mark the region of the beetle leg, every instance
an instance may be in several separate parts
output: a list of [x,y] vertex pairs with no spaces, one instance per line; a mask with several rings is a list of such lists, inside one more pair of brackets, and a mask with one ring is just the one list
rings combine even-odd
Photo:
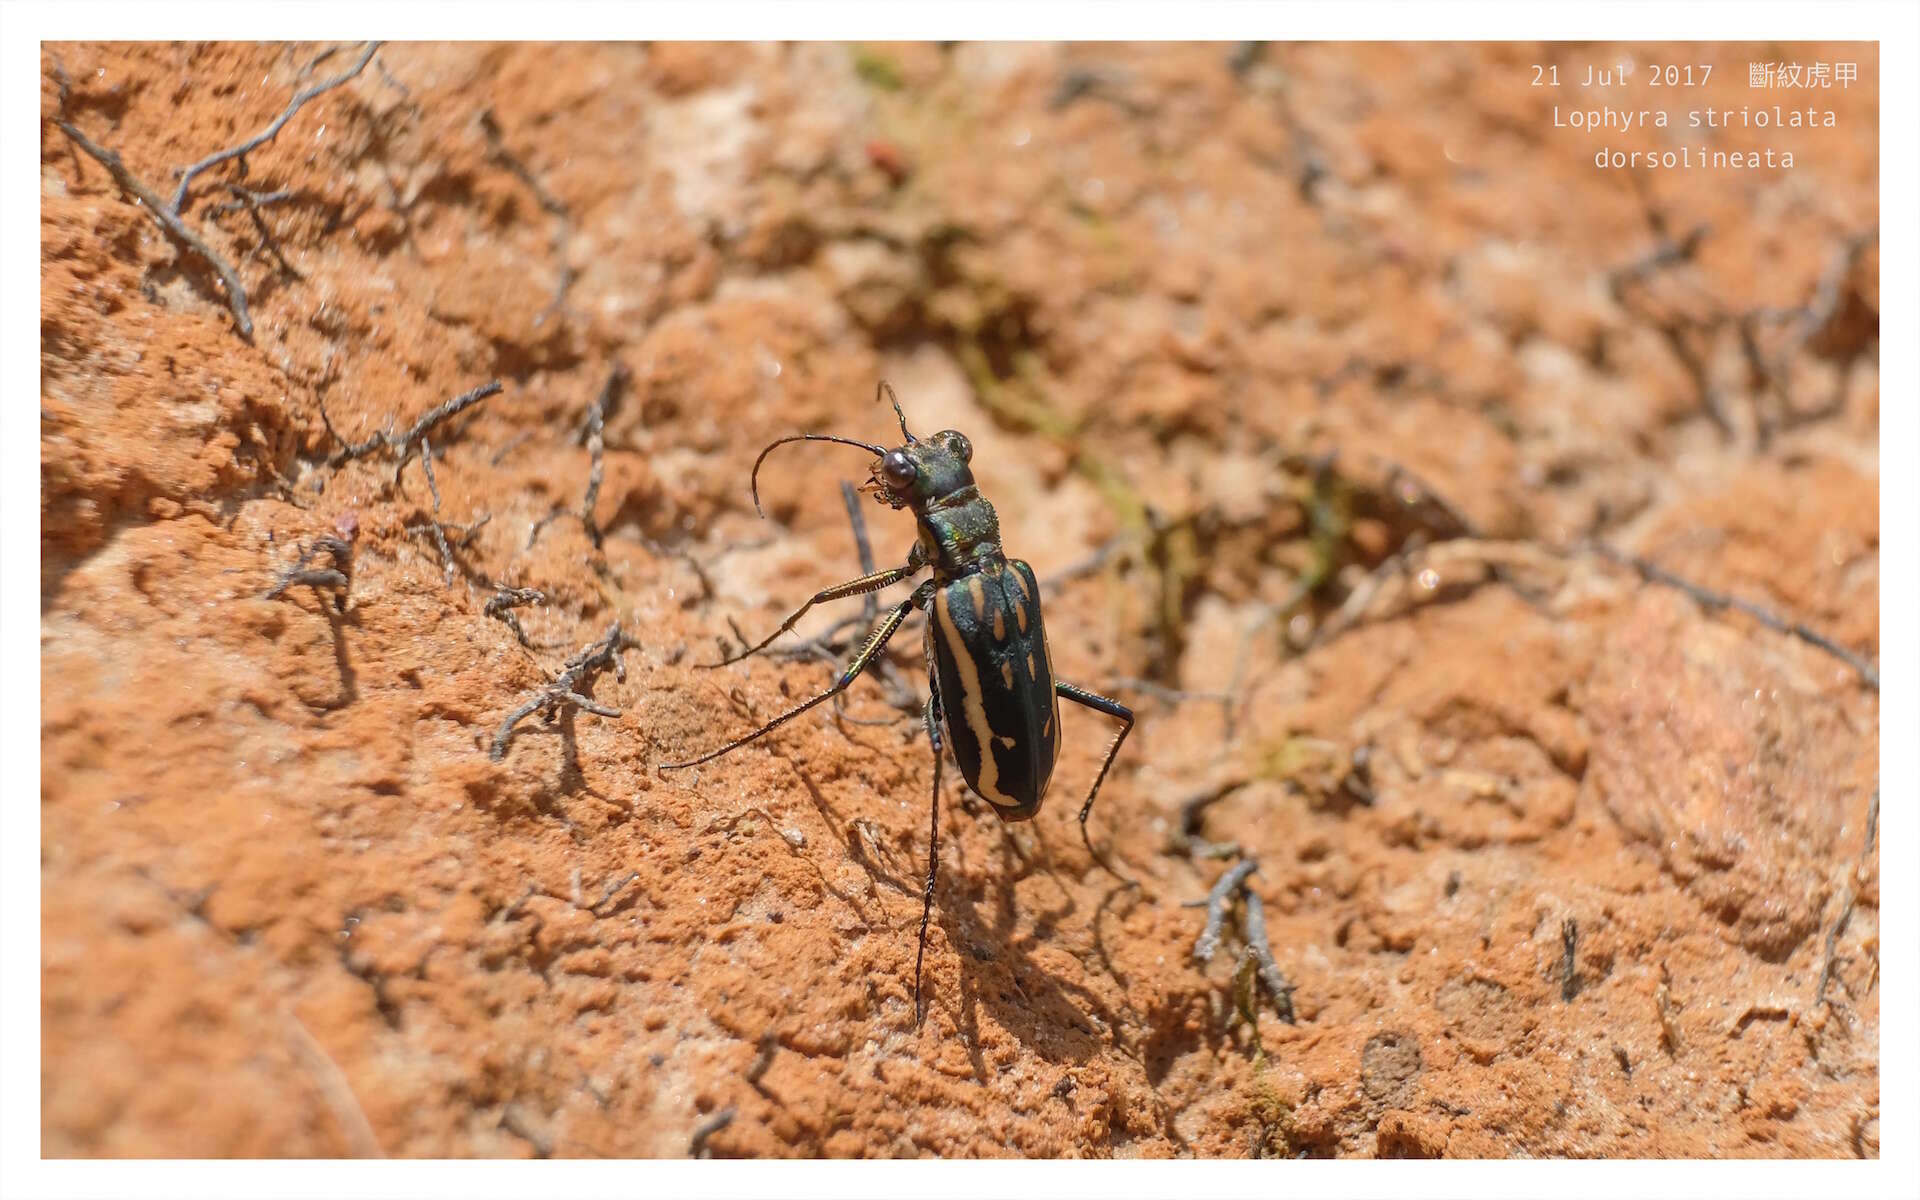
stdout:
[[917,1029],[921,1021],[922,970],[928,929],[934,900],[938,858],[938,809],[943,752],[940,728],[942,717],[938,679],[931,662],[931,644],[928,640],[930,691],[925,712],[925,717],[934,757],[928,872],[923,899],[923,914],[920,926],[915,971],[914,1000],[914,1023]]
[[713,760],[762,736],[843,691],[870,666],[917,602],[925,603],[921,593],[931,594],[932,584],[930,580],[892,609],[876,628],[866,644],[850,661],[833,686],[749,733],[695,759],[679,763],[661,764],[660,769],[673,770],[694,766]]
[[1060,696],[1115,718],[1122,723],[1120,731],[1109,746],[1105,759],[1078,816],[1083,842],[1094,860],[1111,875],[1129,886],[1137,886],[1137,882],[1118,872],[1104,855],[1094,849],[1087,831],[1087,821],[1099,790],[1122,744],[1133,728],[1135,717],[1131,709],[1111,699],[1064,682],[1056,681],[1054,690]]
[[735,663],[759,653],[774,643],[774,639],[800,623],[800,618],[806,616],[808,609],[831,600],[843,600],[850,596],[864,596],[895,584],[926,565],[920,558],[920,544],[915,542],[904,566],[892,567],[817,591],[775,630],[769,634],[757,645],[714,663],[700,663],[701,669],[709,671]]

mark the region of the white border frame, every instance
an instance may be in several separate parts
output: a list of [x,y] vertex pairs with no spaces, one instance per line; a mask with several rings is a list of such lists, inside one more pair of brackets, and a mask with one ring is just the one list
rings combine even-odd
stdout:
[[[38,427],[26,397],[38,394],[38,110],[40,41],[383,37],[399,39],[718,39],[872,40],[949,38],[1031,40],[1375,40],[1386,29],[1398,40],[1880,41],[1882,328],[1909,333],[1881,339],[1882,808],[1880,850],[1884,865],[1920,859],[1914,824],[1915,738],[1885,732],[1920,729],[1914,693],[1917,630],[1885,614],[1920,613],[1913,528],[1903,519],[1920,515],[1920,471],[1884,469],[1920,447],[1915,401],[1920,397],[1920,261],[1916,260],[1920,91],[1920,8],[1895,0],[1820,5],[1764,0],[1731,5],[1692,0],[1620,3],[1417,2],[1386,0],[1262,5],[1230,0],[929,3],[665,2],[637,5],[590,2],[416,4],[352,1],[247,4],[39,1],[0,7],[0,269],[0,422],[0,647],[8,679],[37,683],[21,711],[4,714],[5,761],[39,763]],[[1915,1011],[1920,919],[1914,870],[1882,869],[1881,1155],[1877,1162],[1335,1163],[986,1163],[450,1162],[153,1163],[40,1161],[38,797],[23,788],[0,803],[0,930],[6,976],[0,1003],[0,1176],[10,1194],[41,1196],[241,1197],[440,1194],[480,1197],[549,1193],[577,1198],[634,1193],[825,1196],[854,1192],[976,1200],[1044,1191],[1057,1197],[1244,1194],[1618,1197],[1624,1195],[1871,1196],[1909,1194],[1920,1165],[1913,1133],[1920,1128]]]

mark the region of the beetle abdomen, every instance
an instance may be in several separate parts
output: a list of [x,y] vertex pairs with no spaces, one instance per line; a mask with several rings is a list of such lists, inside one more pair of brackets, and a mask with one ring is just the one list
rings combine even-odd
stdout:
[[937,589],[930,615],[930,627],[949,742],[966,782],[1006,820],[1024,820],[1039,811],[1056,759],[1059,730],[1058,705],[1041,616],[1037,580],[1025,561],[992,562]]

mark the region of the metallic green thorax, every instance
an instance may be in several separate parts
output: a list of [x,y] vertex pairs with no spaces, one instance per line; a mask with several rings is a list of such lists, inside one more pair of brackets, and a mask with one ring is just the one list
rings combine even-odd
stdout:
[[970,482],[962,489],[946,497],[941,507],[924,509],[917,515],[923,556],[933,565],[936,578],[957,576],[1001,559],[1000,531],[996,513],[991,504],[980,495],[977,488]]
[[919,557],[933,567],[936,580],[943,583],[1002,559],[998,518],[991,504],[980,494],[970,470],[971,445],[963,435],[950,429],[887,452],[874,466],[868,489],[893,508],[912,508],[919,524]]

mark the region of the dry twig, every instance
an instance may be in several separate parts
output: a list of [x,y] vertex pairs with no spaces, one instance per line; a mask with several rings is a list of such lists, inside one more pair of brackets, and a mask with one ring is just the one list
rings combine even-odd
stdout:
[[[1815,1004],[1825,1004],[1828,987],[1832,980],[1838,941],[1850,920],[1857,898],[1852,881],[1845,887],[1838,915],[1825,936],[1823,960],[1816,986]],[[1862,864],[1871,857],[1876,840],[1880,795],[1876,787],[1869,804],[1866,835],[1860,857]]]
[[213,250],[170,208],[126,167],[117,153],[99,146],[84,135],[72,122],[61,116],[54,122],[75,144],[105,167],[123,190],[135,196],[148,216],[172,237],[209,264],[222,281],[237,330],[243,338],[251,339],[252,323],[248,310],[247,293],[237,273],[220,255]]
[[[291,587],[303,585],[333,591],[336,611],[343,611],[351,583],[351,544],[342,538],[326,536],[317,539],[301,553],[297,560],[279,576],[272,588],[263,595],[265,599],[276,599]],[[312,568],[308,565],[324,552],[334,566],[330,568]]]
[[604,465],[604,432],[606,416],[616,407],[629,378],[625,366],[616,361],[602,390],[588,410],[585,427],[585,439],[590,457],[589,481],[583,498],[580,514],[583,525],[596,548],[601,546],[603,538],[594,514],[603,479]]
[[1309,644],[1319,645],[1365,619],[1383,583],[1395,574],[1410,575],[1415,555],[1435,552],[1438,546],[1461,545],[1483,560],[1492,578],[1514,589],[1525,598],[1536,599],[1517,579],[1513,567],[1533,565],[1547,559],[1567,560],[1584,551],[1635,571],[1644,581],[1680,590],[1705,608],[1716,611],[1733,610],[1744,613],[1767,628],[1797,638],[1833,656],[1850,666],[1871,690],[1880,690],[1877,666],[1804,623],[1790,621],[1750,601],[1701,586],[1636,555],[1628,554],[1594,538],[1568,549],[1527,541],[1494,541],[1485,539],[1459,508],[1404,468],[1390,464],[1388,486],[1395,498],[1410,510],[1424,510],[1422,527],[1435,533],[1435,542],[1410,544],[1381,562],[1313,634]]
[[[284,273],[297,280],[303,280],[304,276],[287,260],[260,211],[263,197],[237,184],[230,184],[227,189],[237,197],[233,203],[247,212],[261,240],[262,246],[273,258]],[[270,194],[284,197],[291,195],[288,191]],[[223,204],[223,210],[230,207]]]
[[566,297],[577,275],[566,255],[571,233],[571,218],[566,206],[554,196],[522,162],[506,148],[503,134],[491,111],[482,111],[479,122],[489,142],[493,158],[518,178],[533,194],[540,207],[554,219],[555,223],[552,239],[553,252],[560,262],[560,271],[553,298],[545,310],[536,316],[534,323],[536,328],[544,324],[549,317],[564,308]]
[[703,1122],[694,1130],[689,1147],[689,1156],[693,1158],[710,1158],[711,1154],[707,1146],[708,1139],[730,1125],[734,1118],[735,1110],[731,1107],[723,1109],[707,1120]]
[[618,718],[622,711],[598,703],[580,693],[579,687],[599,671],[611,668],[617,680],[625,681],[625,669],[619,652],[639,644],[637,638],[623,631],[617,620],[610,627],[606,635],[567,661],[560,675],[537,691],[503,720],[492,743],[490,757],[494,762],[503,759],[518,724],[533,713],[544,711],[551,717],[563,705],[569,705],[601,716]]
[[1563,920],[1562,931],[1563,951],[1561,969],[1561,994],[1563,1002],[1570,1002],[1577,996],[1580,986],[1577,963],[1578,928],[1575,920],[1570,917]]
[[1220,878],[1204,900],[1184,902],[1184,907],[1204,907],[1208,913],[1205,926],[1193,949],[1194,958],[1203,963],[1210,961],[1218,949],[1228,906],[1246,880],[1258,868],[1257,860],[1244,859]]
[[[588,409],[580,431],[580,439],[587,447],[590,457],[589,477],[580,509],[575,513],[558,506],[535,523],[529,533],[526,548],[530,550],[545,527],[564,516],[576,516],[596,549],[603,546],[604,532],[599,528],[594,514],[604,475],[604,432],[606,418],[616,409],[630,376],[624,364],[616,362],[610,371],[605,385]],[[654,544],[643,536],[642,540],[654,551],[665,555],[671,552]]]
[[1295,1023],[1291,985],[1280,970],[1272,953],[1265,924],[1263,904],[1246,882],[1259,866],[1256,860],[1247,857],[1220,878],[1204,900],[1185,902],[1184,907],[1206,907],[1207,922],[1193,949],[1194,958],[1203,963],[1210,961],[1218,950],[1227,909],[1236,895],[1243,897],[1245,905],[1244,931],[1247,945],[1235,977],[1246,975],[1257,979],[1274,1000],[1278,1016],[1289,1025]]
[[1245,786],[1249,782],[1245,777],[1236,776],[1188,798],[1181,804],[1176,829],[1169,839],[1169,849],[1173,852],[1198,857],[1239,857],[1240,851],[1239,843],[1211,843],[1201,836],[1205,809]]
[[525,604],[545,604],[547,597],[543,592],[534,588],[510,588],[500,584],[482,608],[484,616],[500,620],[511,629],[522,646],[532,649],[532,644],[512,609]]
[[[405,531],[411,534],[431,537],[441,558],[446,586],[451,587],[455,579],[457,568],[455,545],[448,538],[449,531],[459,538],[458,549],[466,549],[480,529],[490,522],[492,513],[485,513],[464,526],[440,521],[436,518],[406,526]],[[480,582],[486,582],[483,575]]]
[[1875,665],[1803,623],[1791,622],[1752,602],[1693,583],[1641,557],[1625,553],[1603,543],[1593,542],[1589,547],[1600,557],[1632,569],[1646,581],[1682,591],[1703,607],[1712,610],[1732,609],[1741,612],[1770,629],[1799,639],[1829,654],[1850,666],[1868,687],[1877,692],[1879,688],[1879,675]]
[[745,1075],[747,1082],[757,1090],[766,1093],[760,1082],[771,1065],[779,1046],[778,1038],[774,1030],[769,1029],[760,1037],[758,1053],[753,1063],[749,1065]]
[[224,161],[239,159],[241,176],[245,177],[245,155],[274,139],[289,120],[309,101],[352,80],[364,69],[382,43],[375,41],[368,43],[361,57],[349,70],[338,76],[297,93],[284,111],[260,133],[237,146],[215,153],[185,169],[169,207],[171,212],[184,217],[192,180],[200,173]]
[[1257,966],[1258,978],[1274,1000],[1280,1018],[1287,1024],[1295,1024],[1295,1014],[1292,999],[1293,987],[1282,974],[1273,956],[1265,926],[1263,905],[1257,894],[1249,887],[1243,887],[1245,902],[1245,932],[1249,952]]
[[324,407],[320,409],[323,422],[331,435],[342,444],[342,448],[329,457],[326,464],[334,467],[383,449],[397,451],[396,475],[412,455],[417,452],[427,433],[437,425],[503,390],[502,381],[494,380],[436,406],[403,433],[382,432],[359,443],[350,443],[333,427]]

